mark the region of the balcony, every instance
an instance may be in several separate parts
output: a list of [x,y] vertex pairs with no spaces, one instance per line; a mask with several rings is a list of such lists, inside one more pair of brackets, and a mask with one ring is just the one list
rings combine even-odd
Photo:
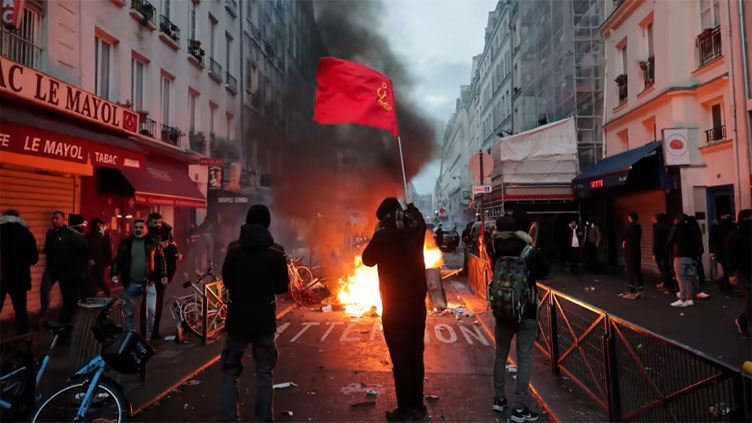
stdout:
[[175,146],[180,146],[182,137],[184,135],[179,128],[161,124],[161,139],[162,141]]
[[155,24],[156,19],[155,16],[155,7],[150,3],[146,0],[131,0],[131,15],[138,20],[145,26],[152,30],[156,27]]
[[697,40],[697,44],[699,49],[700,63],[700,67],[705,66],[705,65],[722,56],[722,47],[720,26],[711,29],[707,29],[698,35]]
[[726,134],[725,125],[720,126],[706,131],[706,141],[708,144],[716,142],[726,140]]
[[209,62],[209,76],[213,79],[218,83],[222,84],[222,68],[220,64],[212,57],[210,57]]
[[38,46],[31,40],[24,38],[14,31],[9,31],[3,28],[0,31],[0,55],[4,56],[10,59],[32,68],[39,68],[41,64],[42,47]]
[[143,113],[140,118],[139,125],[139,132],[141,135],[148,136],[155,139],[157,125],[155,121],[149,118]]
[[203,62],[205,51],[201,47],[201,41],[189,39],[188,42],[188,46],[189,60],[191,59],[195,60],[195,62],[199,67],[203,67]]
[[226,88],[231,94],[236,95],[238,91],[237,84],[237,80],[228,70],[226,73]]
[[238,4],[237,0],[225,0],[225,7],[228,12],[232,17],[236,17],[237,16]]
[[172,42],[175,48],[179,48],[180,34],[180,30],[178,26],[173,23],[164,15],[160,15],[160,32],[167,36]]
[[648,88],[654,85],[655,81],[655,73],[654,56],[650,56],[645,60],[640,62],[640,68],[642,69],[644,78],[645,88]]

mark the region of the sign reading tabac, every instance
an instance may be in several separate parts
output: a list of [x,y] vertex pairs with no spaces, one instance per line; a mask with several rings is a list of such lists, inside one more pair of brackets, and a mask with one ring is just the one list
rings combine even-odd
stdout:
[[24,7],[24,0],[0,0],[0,17],[2,20],[2,25],[7,29],[16,29],[20,28],[22,17],[23,19]]
[[117,131],[134,134],[138,134],[138,114],[133,112],[105,99],[99,97],[36,70],[0,56],[0,94],[18,97],[44,107],[88,120]]

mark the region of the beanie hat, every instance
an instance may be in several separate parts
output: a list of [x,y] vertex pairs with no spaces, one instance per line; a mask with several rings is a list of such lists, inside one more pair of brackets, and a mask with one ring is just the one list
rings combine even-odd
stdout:
[[379,206],[376,212],[376,215],[379,220],[382,220],[387,217],[390,213],[392,213],[397,210],[401,210],[402,208],[399,202],[396,198],[392,197],[386,197]]
[[264,205],[260,204],[256,204],[251,207],[247,212],[246,221],[247,224],[259,224],[267,228],[270,226],[271,217],[269,209]]
[[83,216],[76,214],[70,214],[68,218],[68,226],[73,227],[84,225],[85,227],[85,221],[83,217]]

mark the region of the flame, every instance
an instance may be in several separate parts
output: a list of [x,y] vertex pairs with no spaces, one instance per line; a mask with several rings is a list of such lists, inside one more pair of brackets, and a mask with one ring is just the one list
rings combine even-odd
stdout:
[[[339,279],[340,288],[337,297],[339,301],[344,306],[346,314],[361,315],[373,309],[380,315],[382,308],[377,267],[367,267],[362,263],[362,259],[359,254],[353,261],[353,269],[348,276]],[[430,230],[426,231],[423,253],[426,269],[441,268],[443,261],[443,254],[436,244],[433,235]]]

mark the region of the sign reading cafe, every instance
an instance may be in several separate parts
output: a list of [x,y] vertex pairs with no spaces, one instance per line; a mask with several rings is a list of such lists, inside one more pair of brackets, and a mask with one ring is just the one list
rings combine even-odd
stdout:
[[11,96],[19,97],[43,107],[79,117],[121,132],[134,134],[138,133],[138,114],[126,109],[119,105],[94,95],[43,73],[0,56],[0,93]]

